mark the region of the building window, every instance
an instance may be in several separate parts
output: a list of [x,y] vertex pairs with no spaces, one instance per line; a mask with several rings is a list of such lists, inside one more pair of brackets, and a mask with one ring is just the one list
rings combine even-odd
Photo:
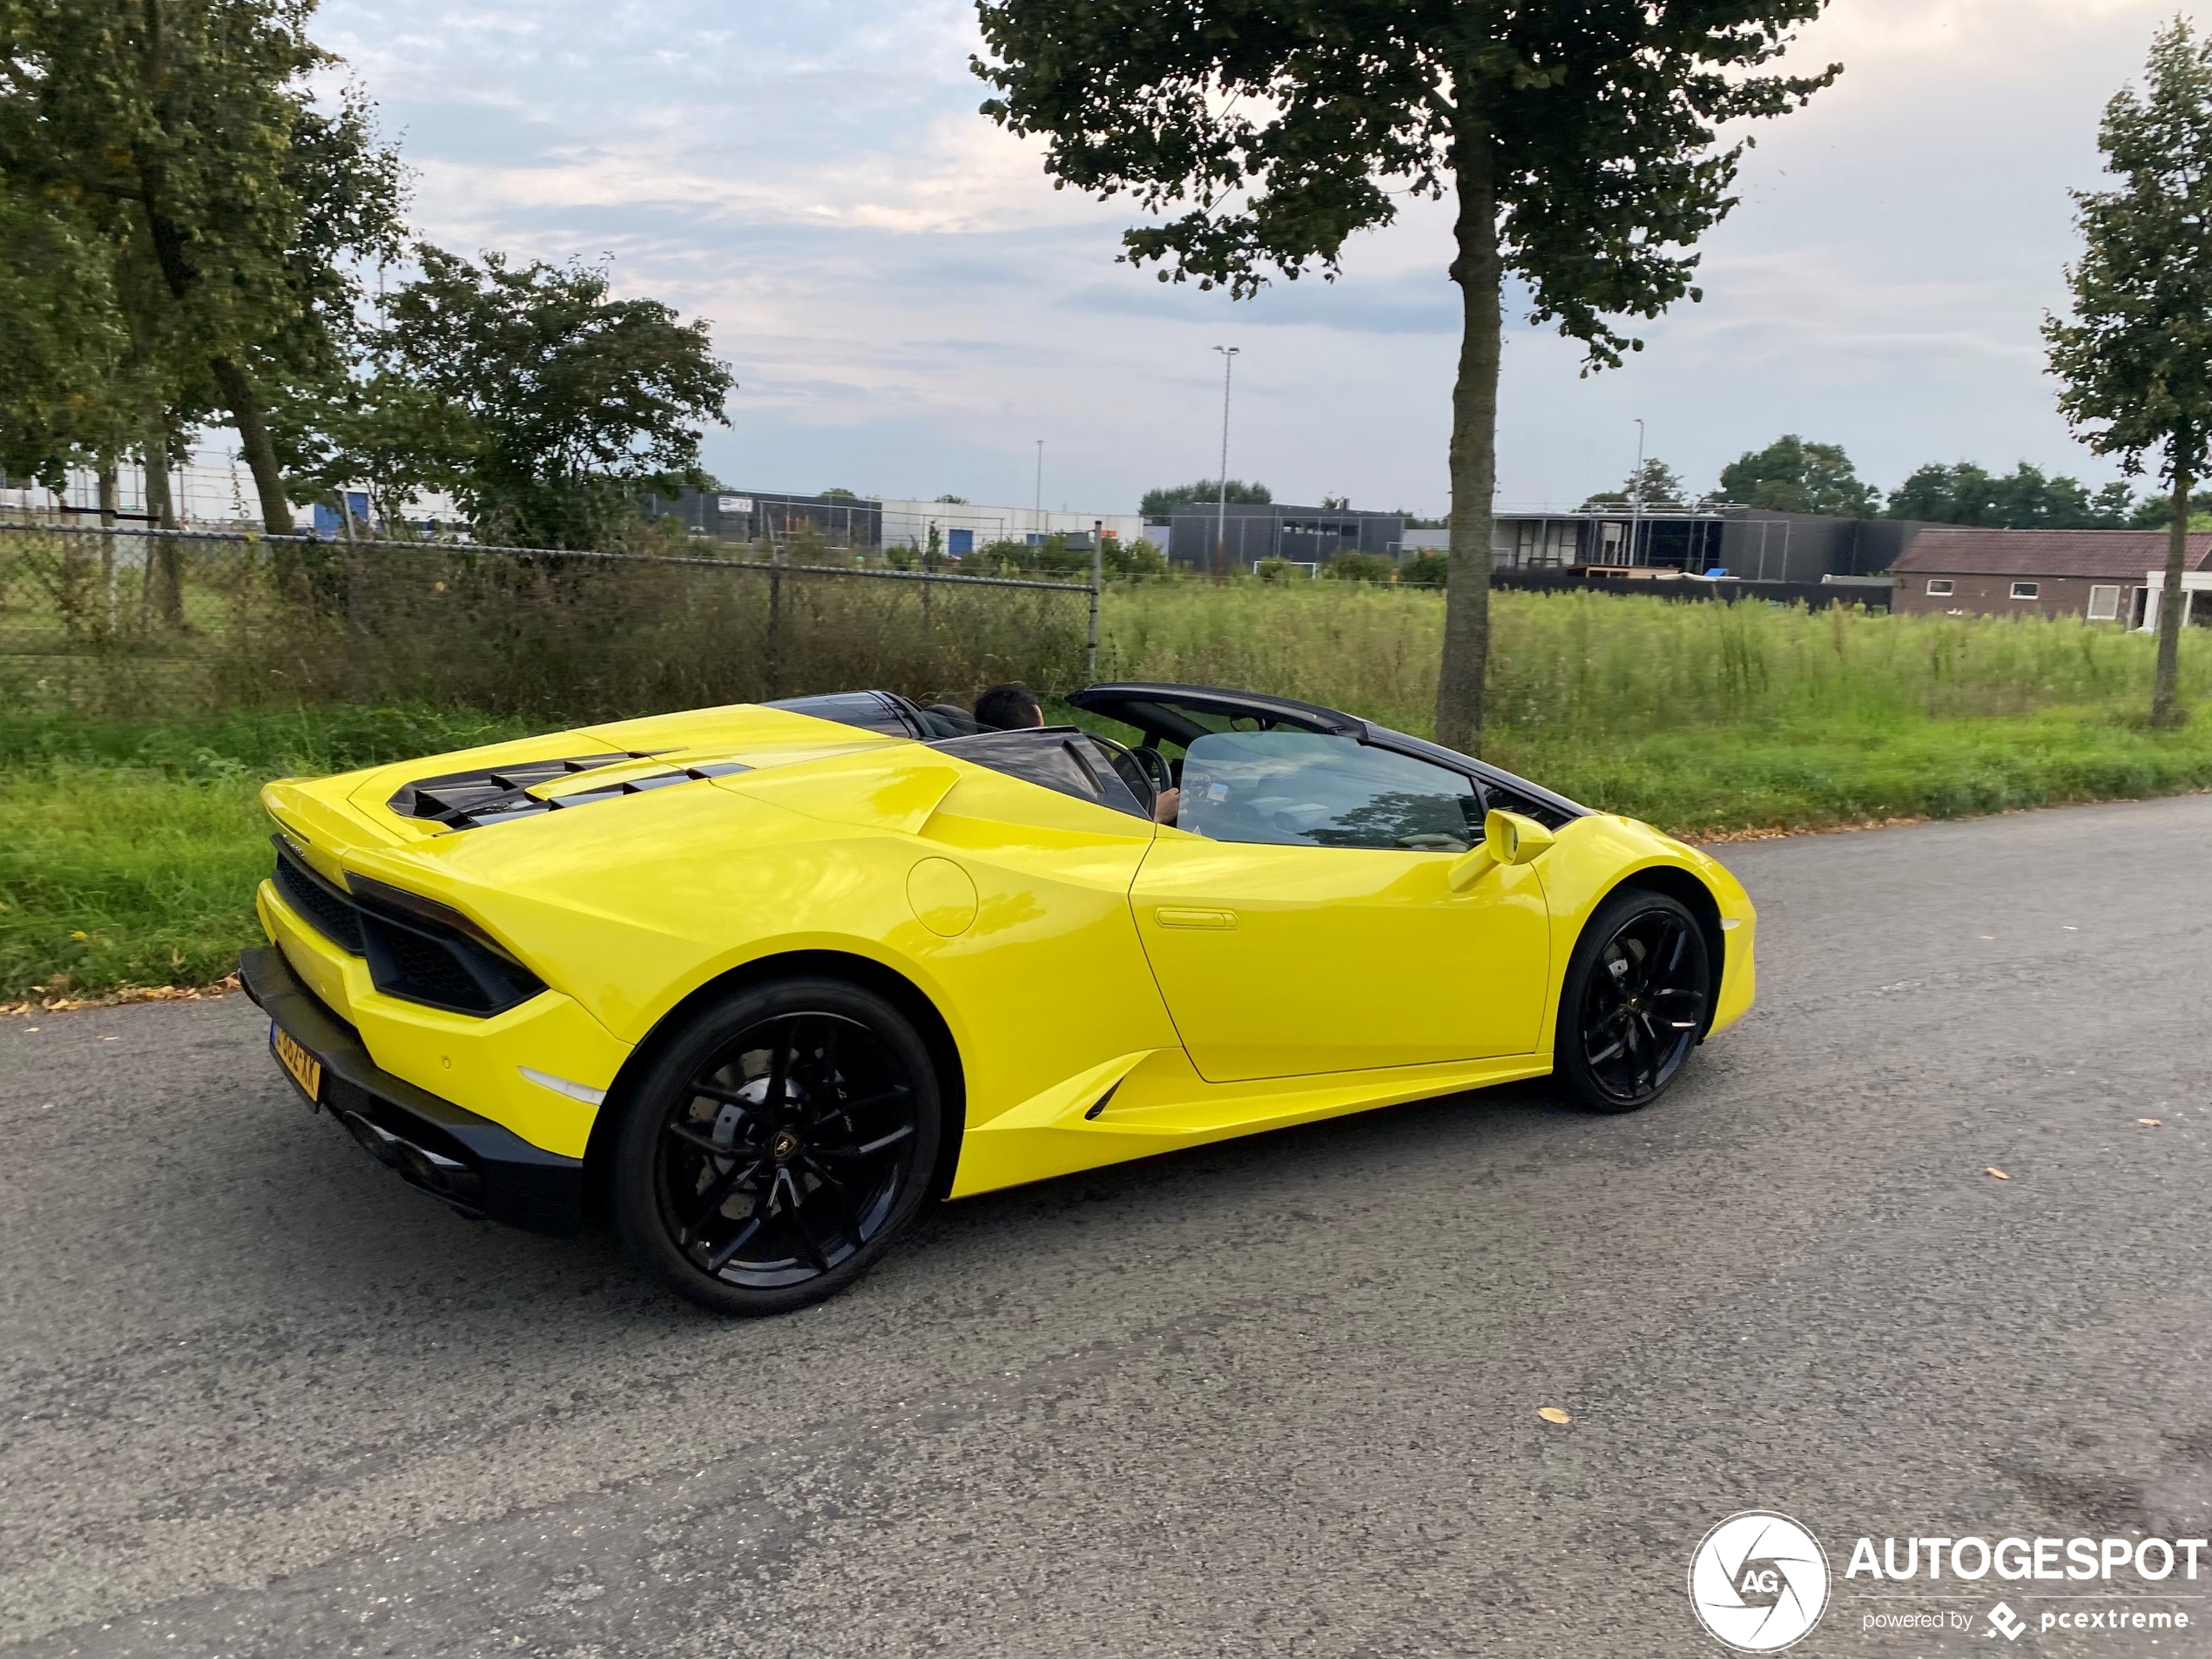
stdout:
[[1950,597],[1954,591],[1954,584],[1951,579],[1938,578],[1928,580],[1925,592],[1931,597]]
[[2010,597],[2014,600],[2036,600],[2040,596],[2040,584],[2033,582],[2016,582],[2011,584]]
[[2096,621],[2113,621],[2118,619],[2121,589],[2116,585],[2093,585],[2090,590],[2087,608],[2087,619]]

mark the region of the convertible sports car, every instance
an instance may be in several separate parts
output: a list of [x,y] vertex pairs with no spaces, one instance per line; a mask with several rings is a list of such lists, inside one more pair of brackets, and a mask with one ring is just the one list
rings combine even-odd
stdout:
[[1086,725],[986,732],[961,711],[865,691],[642,718],[264,790],[279,833],[258,909],[272,944],[244,954],[241,980],[270,1019],[273,1052],[301,1091],[381,1162],[464,1212],[556,1232],[607,1216],[638,1258],[694,1301],[736,1314],[783,1312],[841,1289],[892,1245],[927,1203],[1352,1111],[1547,1074],[1595,1110],[1629,1111],[1664,1093],[1697,1044],[1743,1014],[1753,996],[1752,905],[1718,863],[1639,822],[1593,812],[1494,767],[1340,712],[1279,698],[1175,685],[1115,684],[1074,695]]

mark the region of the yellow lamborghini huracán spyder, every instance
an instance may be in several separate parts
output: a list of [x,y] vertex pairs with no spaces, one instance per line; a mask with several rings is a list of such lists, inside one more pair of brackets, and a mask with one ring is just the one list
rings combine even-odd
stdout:
[[240,968],[284,1070],[382,1163],[463,1211],[556,1232],[604,1214],[638,1257],[687,1297],[730,1313],[786,1311],[836,1291],[892,1246],[927,1203],[1331,1116],[1545,1074],[1595,1110],[1629,1111],[1658,1098],[1702,1040],[1741,1016],[1753,998],[1752,905],[1718,863],[1637,821],[1595,813],[1484,764],[1337,711],[1271,697],[1169,684],[1096,685],[1070,699],[1094,725],[985,732],[962,712],[867,691],[641,718],[314,781],[269,785],[277,863],[258,900],[271,946],[246,952]]

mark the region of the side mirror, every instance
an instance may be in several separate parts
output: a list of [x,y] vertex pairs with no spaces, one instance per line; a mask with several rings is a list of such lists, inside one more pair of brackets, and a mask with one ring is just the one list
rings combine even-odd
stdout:
[[1486,815],[1483,840],[1453,862],[1447,873],[1447,884],[1455,893],[1471,889],[1493,867],[1527,864],[1549,849],[1554,839],[1552,833],[1536,821],[1521,814],[1494,810]]
[[1486,815],[1484,846],[1494,861],[1502,865],[1523,865],[1533,861],[1551,847],[1554,839],[1553,833],[1530,817],[1505,811],[1492,811]]

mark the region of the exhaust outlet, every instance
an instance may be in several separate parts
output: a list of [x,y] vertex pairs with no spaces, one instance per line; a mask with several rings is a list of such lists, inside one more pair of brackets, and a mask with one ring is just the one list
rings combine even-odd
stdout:
[[403,1178],[437,1197],[462,1205],[469,1205],[482,1196],[483,1184],[481,1173],[469,1165],[399,1136],[356,1111],[348,1110],[340,1113],[341,1122],[361,1146],[381,1163],[398,1172]]

